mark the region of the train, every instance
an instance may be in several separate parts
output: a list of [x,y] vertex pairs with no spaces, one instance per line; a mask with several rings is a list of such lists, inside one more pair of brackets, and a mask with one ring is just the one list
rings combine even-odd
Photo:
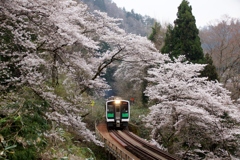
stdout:
[[110,97],[106,102],[106,106],[105,110],[106,114],[106,119],[107,127],[110,128],[121,128],[123,129],[128,127],[128,125],[130,118],[130,102],[119,97]]

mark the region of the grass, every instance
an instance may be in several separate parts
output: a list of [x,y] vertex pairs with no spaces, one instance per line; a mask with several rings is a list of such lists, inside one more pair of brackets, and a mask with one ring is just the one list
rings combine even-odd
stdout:
[[149,139],[150,130],[146,128],[143,122],[142,123],[142,118],[146,116],[149,112],[149,109],[146,107],[141,106],[143,105],[133,104],[131,106],[131,113],[130,117],[129,130],[142,138],[147,139]]

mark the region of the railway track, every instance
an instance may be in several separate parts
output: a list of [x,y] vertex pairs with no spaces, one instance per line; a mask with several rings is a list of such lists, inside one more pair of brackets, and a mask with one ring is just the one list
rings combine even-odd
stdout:
[[155,153],[163,157],[168,160],[176,160],[177,158],[162,150],[155,146],[150,144],[146,141],[132,133],[127,130],[124,130],[125,135],[126,134],[133,139],[139,142],[139,144],[140,142],[142,146],[149,149]]
[[146,141],[126,130],[122,131],[118,130],[110,130],[109,133],[111,137],[127,150],[142,160],[176,160],[178,159],[169,154],[150,144]]

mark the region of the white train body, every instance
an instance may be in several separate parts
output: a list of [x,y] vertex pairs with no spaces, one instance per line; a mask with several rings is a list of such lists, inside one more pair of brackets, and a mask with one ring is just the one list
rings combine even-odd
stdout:
[[120,128],[124,128],[128,126],[128,124],[130,117],[130,102],[126,100],[124,100],[117,98],[113,98],[113,99],[106,101],[106,119],[107,125],[109,128],[112,127]]

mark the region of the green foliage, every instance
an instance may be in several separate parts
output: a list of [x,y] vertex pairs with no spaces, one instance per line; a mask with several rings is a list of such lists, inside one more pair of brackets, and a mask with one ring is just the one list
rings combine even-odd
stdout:
[[173,27],[170,23],[167,27],[167,30],[164,41],[165,45],[162,47],[161,52],[162,53],[170,53],[174,48],[173,49],[174,45],[174,32]]
[[183,0],[179,7],[178,8],[177,18],[174,22],[174,27],[170,25],[167,27],[167,31],[166,36],[164,41],[165,43],[161,50],[162,53],[167,53],[172,59],[181,55],[184,55],[188,61],[194,63],[207,64],[203,71],[202,71],[200,76],[203,77],[208,77],[208,80],[219,80],[218,77],[215,66],[213,65],[211,57],[207,54],[205,58],[203,52],[201,45],[200,39],[198,35],[199,34],[199,30],[197,28],[195,22],[196,24],[195,18],[192,14],[192,8],[187,0]]
[[47,140],[52,143],[49,143],[49,144],[42,152],[41,158],[44,159],[61,160],[59,159],[74,160],[84,160],[88,159],[95,160],[96,158],[94,152],[89,148],[93,146],[98,147],[92,142],[89,144],[83,143],[79,141],[79,137],[77,136],[72,132],[68,131],[60,126],[54,126],[58,124],[54,124],[50,132],[58,136],[56,137],[48,137]]
[[216,68],[213,63],[211,56],[208,54],[205,55],[206,63],[207,64],[204,69],[204,70],[201,71],[201,77],[208,77],[208,80],[211,81],[211,80],[215,81],[215,80],[219,81],[219,78],[217,73]]
[[[33,97],[22,102],[18,102],[10,103],[5,106],[0,106],[0,113],[4,113],[4,110],[13,110],[13,112],[7,114],[7,113],[1,115],[0,124],[0,135],[1,139],[2,147],[0,147],[0,152],[2,152],[2,158],[6,159],[17,160],[33,160],[38,158],[40,153],[39,151],[46,147],[46,142],[43,133],[50,128],[49,122],[45,118],[42,113],[48,108],[48,104],[44,101],[36,97],[32,96]],[[28,90],[24,88],[23,90],[19,90],[19,94],[23,91],[27,91],[29,93],[27,97],[29,97],[32,93]]]
[[36,148],[30,147],[32,148],[27,148],[27,149],[22,147],[18,147],[17,150],[18,151],[14,153],[10,153],[8,156],[8,159],[13,160],[35,160],[37,159],[36,154],[37,150],[36,152]]
[[155,22],[153,27],[152,28],[152,32],[149,36],[148,39],[154,43],[155,46],[159,51],[162,46],[164,39],[165,31],[163,31],[161,24],[157,22]]
[[161,28],[161,27],[160,23],[156,22],[155,22],[153,27],[152,28],[152,32],[149,36],[148,39],[152,41],[153,42],[155,42],[157,39],[156,35],[157,37],[157,33]]
[[[84,107],[87,111],[88,109],[88,113],[83,117],[83,121],[87,124],[87,128],[89,128],[91,130],[95,130],[95,123],[98,122],[105,121],[105,101],[103,100],[98,99],[96,100],[89,100],[90,104]],[[91,101],[94,101],[94,106],[90,105]]]
[[106,154],[106,149],[105,151],[106,148],[98,146],[93,143],[89,143],[88,146],[88,147],[92,149],[91,150],[94,154],[95,152],[95,159],[98,160],[103,160],[107,159]]
[[150,129],[146,128],[144,123],[142,123],[142,117],[146,116],[149,112],[149,109],[147,107],[141,106],[137,104],[131,104],[131,110],[130,119],[129,130],[134,133],[138,135],[143,138],[148,139],[150,134]]
[[192,14],[192,8],[193,7],[189,6],[189,2],[185,0],[183,0],[179,7],[178,8],[177,18],[174,22],[174,25],[175,24],[173,29],[169,26],[165,41],[165,45],[161,51],[163,52],[161,53],[169,53],[171,58],[172,57],[177,57],[180,55],[185,55],[187,60],[191,62],[197,63],[203,59],[204,59],[203,51],[201,47],[201,44],[200,39],[198,35],[199,32],[197,28],[195,22],[196,24],[195,18]]

